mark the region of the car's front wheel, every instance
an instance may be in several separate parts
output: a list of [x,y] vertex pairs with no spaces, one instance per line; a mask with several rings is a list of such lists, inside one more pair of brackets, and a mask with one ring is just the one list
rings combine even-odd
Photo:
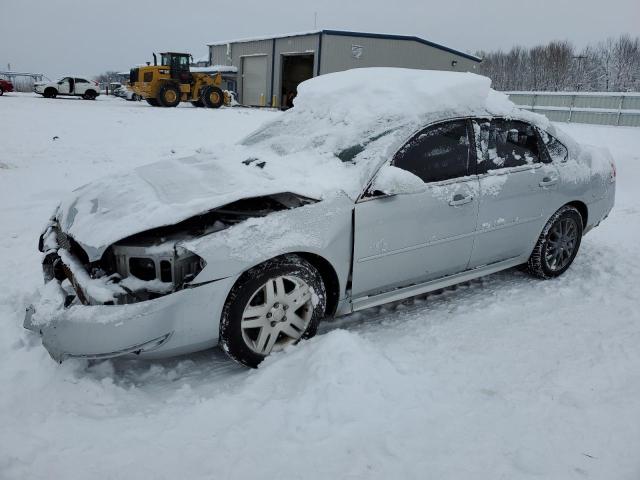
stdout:
[[528,261],[527,266],[528,272],[539,278],[547,279],[559,276],[568,269],[577,255],[581,242],[583,231],[582,216],[576,208],[570,205],[566,205],[557,211],[549,220],[545,226]]
[[238,281],[231,291],[224,307],[220,324],[220,344],[224,351],[233,359],[249,367],[256,367],[268,355],[300,340],[315,335],[319,322],[326,312],[326,289],[321,276],[315,267],[298,255],[287,255],[270,260],[247,271]]

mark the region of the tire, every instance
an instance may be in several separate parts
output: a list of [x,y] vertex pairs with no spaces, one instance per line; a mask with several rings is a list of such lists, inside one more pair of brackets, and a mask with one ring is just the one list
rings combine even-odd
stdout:
[[50,88],[45,89],[43,96],[46,98],[56,98],[57,94],[57,90],[54,90],[56,89],[50,87]]
[[542,231],[527,263],[527,271],[536,278],[547,279],[559,276],[569,268],[576,256],[580,247],[583,230],[582,216],[574,206],[566,205],[557,211],[549,220]]
[[142,100],[142,97],[141,96],[137,94],[133,94],[132,99],[134,101],[138,101],[138,102]]
[[97,94],[95,91],[91,90],[87,90],[82,96],[83,99],[88,100],[95,100],[97,96]]
[[161,106],[168,107],[176,107],[180,102],[180,92],[177,86],[171,83],[164,83],[160,88],[157,101]]
[[156,107],[160,106],[157,101],[156,99],[151,98],[147,98],[146,101],[149,105]]
[[1,97],[4,93],[4,90],[1,86],[0,88],[0,95]]
[[197,100],[199,101],[191,101],[190,103],[195,107],[204,107],[202,100]]
[[246,366],[255,368],[272,352],[280,350],[285,346],[316,335],[318,324],[326,311],[326,289],[319,272],[307,261],[296,255],[286,255],[268,261],[249,270],[243,274],[233,287],[225,303],[220,323],[220,345],[230,358]]
[[205,107],[210,108],[217,108],[221,107],[224,103],[224,94],[222,90],[218,87],[214,86],[208,86],[204,87],[201,93],[201,100]]

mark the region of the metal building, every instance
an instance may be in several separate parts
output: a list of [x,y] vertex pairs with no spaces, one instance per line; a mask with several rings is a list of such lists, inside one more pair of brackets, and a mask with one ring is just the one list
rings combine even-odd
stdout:
[[210,64],[215,65],[227,65],[238,67],[238,94],[240,103],[253,106],[270,106],[277,107],[286,105],[288,95],[295,94],[298,83],[317,75],[363,67],[397,67],[459,71],[473,71],[482,59],[414,36],[391,35],[331,30],[319,30],[309,32],[249,39],[226,41],[209,44]]

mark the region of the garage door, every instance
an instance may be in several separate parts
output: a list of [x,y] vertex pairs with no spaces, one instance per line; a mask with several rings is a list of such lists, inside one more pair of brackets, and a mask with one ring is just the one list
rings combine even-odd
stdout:
[[250,56],[242,58],[242,103],[246,105],[259,106],[263,106],[267,99],[267,55],[262,56]]

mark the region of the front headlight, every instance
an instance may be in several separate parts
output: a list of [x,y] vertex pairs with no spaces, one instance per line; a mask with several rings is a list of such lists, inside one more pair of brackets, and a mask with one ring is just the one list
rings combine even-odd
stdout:
[[174,263],[174,270],[176,282],[176,285],[183,285],[192,281],[193,281],[206,265],[206,262],[201,257],[181,246],[176,246],[176,255]]

